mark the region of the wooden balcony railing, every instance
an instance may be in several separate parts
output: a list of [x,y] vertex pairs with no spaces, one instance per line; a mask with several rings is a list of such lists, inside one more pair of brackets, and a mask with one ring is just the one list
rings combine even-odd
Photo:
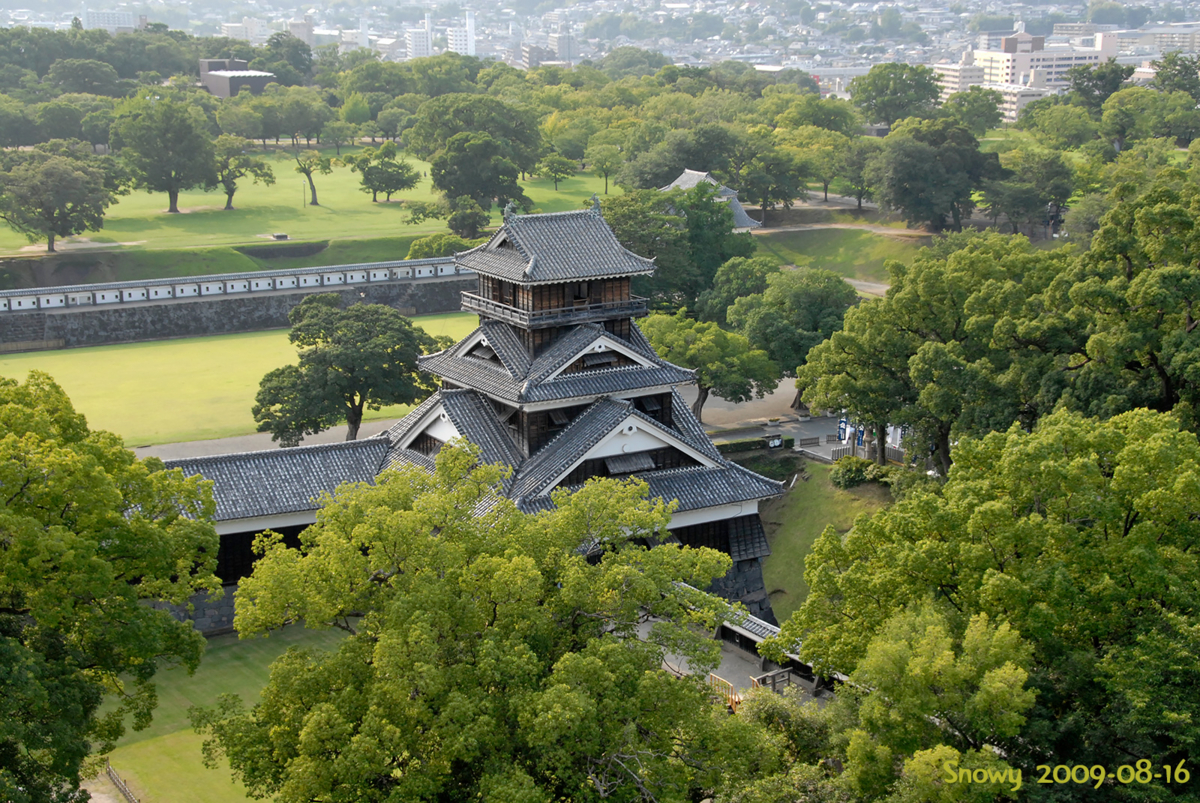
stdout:
[[542,328],[572,323],[580,323],[617,317],[640,317],[646,315],[648,310],[647,299],[636,296],[626,300],[598,303],[586,303],[563,307],[532,311],[523,310],[516,307],[491,300],[472,293],[462,292],[462,309],[526,328]]

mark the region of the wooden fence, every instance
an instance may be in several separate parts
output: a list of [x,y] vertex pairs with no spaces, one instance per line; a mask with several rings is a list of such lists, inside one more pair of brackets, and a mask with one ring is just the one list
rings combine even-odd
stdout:
[[132,793],[125,782],[106,759],[106,773],[111,781],[128,803],[140,803],[139,799]]

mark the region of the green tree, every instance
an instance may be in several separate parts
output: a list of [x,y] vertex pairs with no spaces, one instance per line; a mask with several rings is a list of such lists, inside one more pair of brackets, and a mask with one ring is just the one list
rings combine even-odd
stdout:
[[272,433],[272,438],[286,446],[296,446],[304,435],[314,434],[345,420],[348,426],[347,440],[355,440],[365,410],[376,410],[391,404],[411,404],[427,396],[434,388],[429,379],[417,371],[417,357],[441,344],[391,307],[358,303],[343,309],[338,294],[309,295],[288,314],[292,326],[288,339],[299,348],[299,364],[273,370],[263,377],[252,412],[259,431]]
[[574,160],[555,154],[551,154],[544,157],[537,165],[537,172],[544,177],[552,178],[557,192],[559,182],[575,176],[577,170],[577,166]]
[[83,109],[72,104],[59,101],[53,101],[43,104],[39,104],[32,110],[40,141],[55,139],[78,139],[81,134],[81,123],[85,113]]
[[471,133],[463,132],[452,137],[432,160],[430,172],[433,187],[442,192],[449,198],[469,197],[483,209],[490,209],[493,202],[503,205],[512,199],[527,208],[532,205],[517,182],[519,166],[506,155],[510,149],[502,142],[486,133]]
[[[497,99],[482,95],[464,94],[450,94],[428,100],[417,110],[415,124],[404,133],[407,147],[416,157],[431,161],[451,148],[451,141],[460,136],[486,136],[496,143],[497,153],[523,172],[531,171],[537,163],[541,148],[541,139],[535,116],[525,108],[515,108]],[[454,158],[462,158],[461,152],[455,151]]]
[[[841,671],[879,690],[876,735],[936,728],[947,745],[965,741],[990,745],[1029,777],[1037,764],[1118,766],[1136,756],[1153,756],[1155,766],[1189,758],[1200,721],[1200,702],[1193,692],[1200,663],[1196,638],[1200,563],[1191,546],[1197,536],[1190,486],[1200,478],[1200,444],[1174,417],[1142,409],[1100,421],[1059,409],[1029,430],[1019,427],[959,441],[949,482],[937,492],[918,489],[882,513],[859,519],[847,535],[828,528],[817,542],[805,568],[811,591],[799,611],[781,630],[781,646],[803,636],[805,656],[822,671]],[[931,708],[932,696],[952,690],[950,663],[943,662],[936,685],[918,680],[929,675],[897,660],[913,654],[919,643],[902,633],[920,634],[929,645],[929,625],[968,644],[971,624],[984,618],[994,630],[983,642],[995,656],[971,672],[1011,661],[1008,677],[969,685],[990,698],[968,708],[985,721],[968,733],[971,712]],[[1164,789],[1144,787],[1129,799],[1152,800]],[[1021,706],[1022,685],[1037,696],[1033,707]]]
[[604,195],[608,194],[609,177],[621,167],[623,161],[619,148],[612,145],[601,144],[590,146],[586,151],[585,160],[591,164],[593,174],[603,178],[605,182]]
[[110,64],[94,59],[71,58],[57,60],[50,67],[46,80],[64,93],[82,93],[105,96],[117,96],[122,94],[118,73]]
[[779,368],[763,350],[753,348],[746,337],[721,329],[716,323],[696,321],[687,317],[684,309],[674,315],[652,314],[641,322],[640,327],[659,355],[664,359],[686,368],[696,371],[698,395],[692,409],[698,419],[702,419],[702,409],[711,392],[735,404],[762,397],[774,389],[780,378]]
[[111,144],[129,168],[138,186],[153,192],[166,192],[169,200],[168,213],[178,213],[178,197],[180,192],[198,187],[211,190],[217,185],[213,141],[208,132],[208,121],[199,107],[189,104],[182,98],[144,94],[118,104],[111,130]]
[[392,194],[411,189],[416,186],[420,179],[420,174],[407,160],[398,157],[398,150],[394,142],[388,142],[377,148],[367,147],[358,154],[346,157],[345,162],[355,172],[361,173],[362,191],[372,193],[372,202],[376,202],[378,193],[385,193],[386,201],[390,202]]
[[[265,633],[293,621],[351,631],[335,652],[291,652],[276,661],[262,700],[248,710],[234,697],[192,715],[211,761],[223,755],[252,794],[295,803],[353,788],[356,800],[478,799],[518,801],[701,800],[753,765],[745,751],[753,744],[771,767],[770,744],[755,744],[746,726],[713,704],[702,679],[717,662],[718,644],[702,635],[716,623],[720,601],[688,593],[678,581],[702,586],[729,569],[728,557],[709,549],[643,548],[637,539],[654,539],[668,527],[670,508],[660,500],[647,501],[645,483],[595,479],[574,494],[557,491],[553,510],[525,515],[503,496],[504,470],[478,464],[477,450],[453,446],[440,451],[434,472],[411,468],[385,474],[377,486],[344,487],[302,537],[301,550],[287,549],[276,536],[260,539],[263,556],[239,589],[236,625],[242,634]],[[695,674],[679,678],[662,668],[668,654],[687,657]],[[595,542],[604,558],[590,562],[577,547]],[[648,637],[639,637],[639,626],[654,617]]]
[[1040,110],[1034,116],[1028,117],[1022,116],[1022,125],[1033,131],[1043,145],[1053,150],[1065,150],[1077,148],[1095,139],[1098,132],[1098,127],[1086,110],[1080,106],[1064,105],[1053,105]]
[[[814,409],[845,410],[854,418],[875,428],[879,440],[885,440],[887,424],[909,427],[912,450],[929,455],[944,478],[951,469],[951,444],[959,438],[1005,428],[1015,420],[1030,428],[1062,399],[1070,372],[1064,368],[1086,341],[1087,323],[1056,306],[1051,284],[1072,267],[1070,254],[1036,252],[1024,238],[993,234],[953,234],[919,253],[908,267],[889,262],[890,289],[884,299],[866,300],[846,312],[842,329],[809,352],[807,362],[796,375],[804,402]],[[1040,308],[1045,315],[1029,315]]]
[[31,242],[46,240],[48,252],[55,252],[56,239],[102,229],[107,208],[117,202],[117,196],[127,193],[125,182],[113,174],[106,158],[93,156],[87,146],[75,140],[76,147],[56,147],[57,143],[50,143],[31,150],[8,153],[0,180],[0,217],[14,230],[27,236]]
[[1173,51],[1164,54],[1160,59],[1150,62],[1156,73],[1150,85],[1164,93],[1180,91],[1186,93],[1200,105],[1200,57],[1184,55],[1181,51]]
[[947,112],[955,119],[961,123],[977,137],[981,137],[989,130],[997,127],[1003,119],[1000,109],[1003,97],[999,91],[971,85],[966,91],[951,94],[943,105],[943,110]]
[[838,275],[829,271],[801,268],[794,270],[772,273],[766,276],[767,288],[757,293],[740,297],[728,308],[727,317],[729,325],[747,337],[753,347],[761,349],[789,375],[805,363],[809,350],[841,329],[844,313],[857,302],[857,292]]
[[264,136],[264,116],[249,105],[244,105],[224,103],[217,112],[217,120],[223,133],[246,139],[257,139]]
[[233,210],[233,199],[238,187],[238,180],[248,177],[252,178],[254,183],[261,183],[268,186],[275,184],[274,172],[262,157],[250,154],[253,143],[248,139],[227,135],[222,135],[215,141],[216,169],[217,178],[226,195],[225,211]]
[[1105,63],[1096,65],[1082,65],[1073,67],[1067,71],[1065,77],[1069,84],[1072,96],[1095,117],[1099,118],[1102,107],[1111,95],[1121,89],[1122,85],[1134,72],[1134,65],[1125,65],[1117,63],[1115,58],[1109,58]]
[[311,198],[310,205],[319,205],[318,197],[313,174],[327,175],[332,173],[333,167],[332,160],[313,150],[297,151],[294,155],[295,164],[294,171],[306,177],[309,186]]
[[205,641],[191,626],[146,603],[165,600],[182,606],[197,592],[219,592],[219,581],[213,576],[218,540],[210,521],[215,509],[207,482],[165,470],[158,459],[137,460],[115,434],[91,431],[60,388],[47,375],[33,371],[24,384],[0,378],[0,515],[4,532],[0,557],[0,691],[0,799],[20,802],[81,800],[80,781],[100,769],[95,758],[111,750],[130,717],[135,730],[148,726],[157,700],[153,680],[158,670],[176,663],[195,670]]
[[697,305],[697,311],[701,319],[725,324],[728,309],[740,298],[761,293],[766,290],[768,277],[781,269],[767,257],[744,258],[736,257],[725,262],[718,268],[711,286],[700,294]]
[[868,179],[870,162],[884,146],[878,138],[858,137],[851,140],[841,154],[837,172],[836,188],[840,192],[856,199],[858,210],[861,210],[864,199],[873,197],[873,191]]
[[808,164],[797,159],[791,154],[781,149],[771,148],[757,155],[749,164],[739,188],[748,202],[760,204],[760,221],[765,224],[768,211],[778,207],[790,209],[796,199],[805,199],[809,196],[804,184],[810,169]]
[[861,128],[861,117],[852,103],[836,98],[822,98],[816,94],[806,94],[800,96],[784,111],[775,118],[775,126],[782,128],[798,128],[802,126],[812,126],[836,132],[849,137],[855,136]]
[[419,238],[412,242],[407,257],[409,259],[419,259],[451,256],[456,253],[468,250],[473,244],[455,234],[439,233]]
[[852,101],[862,112],[869,122],[891,125],[904,118],[930,116],[941,92],[933,70],[925,66],[894,62],[874,65],[866,75],[853,77],[849,86]]
[[346,123],[355,126],[368,122],[371,118],[370,109],[366,99],[360,93],[354,93],[347,98],[341,109],[341,119]]
[[325,123],[321,130],[321,139],[327,144],[334,144],[336,154],[339,158],[341,145],[353,144],[358,133],[358,127],[353,124],[335,119]]
[[805,174],[821,182],[824,195],[824,200],[828,201],[828,192],[830,184],[837,178],[842,164],[842,155],[849,146],[851,140],[842,134],[812,126],[804,126],[794,129],[777,131],[777,138],[782,146],[800,160],[806,167]]
[[870,163],[867,173],[868,182],[881,206],[898,211],[911,223],[927,223],[935,230],[945,229],[948,217],[954,229],[959,229],[974,207],[973,192],[987,180],[1000,177],[1000,169],[997,155],[980,153],[977,139],[957,121],[944,119],[922,121],[910,119],[897,126],[885,140],[883,149]]
[[483,228],[489,224],[490,216],[472,199],[468,197],[451,198],[447,203],[448,210],[447,225],[453,233],[461,237],[472,240],[478,238]]

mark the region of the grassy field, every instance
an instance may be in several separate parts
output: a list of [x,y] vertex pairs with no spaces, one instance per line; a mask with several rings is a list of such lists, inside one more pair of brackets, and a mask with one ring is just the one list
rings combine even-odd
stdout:
[[892,501],[890,491],[881,485],[871,483],[846,491],[835,488],[828,478],[831,466],[809,462],[804,465],[810,478],[806,481],[799,480],[782,498],[768,502],[761,508],[764,526],[772,552],[763,565],[764,578],[776,616],[781,622],[789,618],[807,596],[808,588],[803,577],[804,561],[817,537],[828,525],[832,525],[840,532],[847,532],[859,513],[873,513]]
[[[344,167],[336,167],[331,175],[314,177],[321,206],[307,206],[307,185],[304,177],[294,172],[294,163],[286,151],[267,155],[277,180],[271,187],[244,182],[235,197],[235,211],[223,211],[224,197],[220,192],[186,192],[179,197],[180,214],[166,214],[167,196],[138,191],[124,197],[108,211],[103,229],[67,241],[72,242],[124,249],[155,249],[266,243],[270,234],[285,231],[292,239],[309,240],[344,238],[368,239],[445,231],[445,221],[430,220],[416,226],[405,223],[401,200],[433,200],[435,196],[428,177],[429,164],[409,159],[424,176],[416,188],[393,197],[393,203],[371,203],[369,195],[360,190],[359,175]],[[552,180],[537,178],[522,183],[539,211],[551,212],[577,208],[593,193],[603,193],[604,180],[586,173],[561,181],[556,192]],[[0,253],[44,253],[44,244],[31,246],[27,239],[5,227],[0,227]],[[493,210],[494,223],[499,221],[499,210]],[[355,150],[343,147],[343,155]],[[323,152],[334,156],[333,148]]]
[[201,755],[202,738],[191,730],[187,713],[192,705],[208,706],[214,704],[218,695],[228,693],[238,694],[247,705],[252,705],[268,679],[270,663],[290,647],[331,649],[342,639],[341,632],[307,630],[293,626],[262,639],[239,640],[233,635],[215,637],[209,640],[203,661],[193,676],[178,668],[160,672],[156,679],[159,703],[150,726],[141,732],[129,732],[109,757],[113,765],[141,799],[158,803],[233,803],[248,800],[243,787],[232,780],[227,766],[212,771],[203,766]]
[[775,259],[780,263],[829,270],[846,278],[874,282],[886,282],[888,277],[883,265],[888,259],[911,260],[919,249],[928,244],[929,238],[909,236],[896,237],[854,229],[816,229],[810,230],[774,232],[755,236],[759,254]]
[[[260,332],[30,353],[0,356],[0,375],[22,379],[31,369],[49,373],[67,392],[78,410],[87,416],[90,427],[118,433],[129,447],[225,437],[255,432],[255,425],[250,412],[260,379],[268,371],[296,360],[296,350],[288,341],[286,329]],[[475,327],[478,318],[465,312],[420,317],[414,320],[431,334],[461,339]],[[367,420],[400,417],[410,408],[395,406],[367,413]]]

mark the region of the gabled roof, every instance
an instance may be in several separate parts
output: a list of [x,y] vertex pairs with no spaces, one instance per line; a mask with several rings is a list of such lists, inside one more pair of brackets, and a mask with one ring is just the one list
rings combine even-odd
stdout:
[[585,210],[529,215],[509,215],[498,231],[485,244],[455,255],[456,264],[484,275],[522,284],[535,284],[639,275],[653,273],[654,262],[634,254],[623,247],[602,217],[597,206]]
[[718,194],[723,197],[736,196],[737,192],[723,185],[708,172],[685,169],[681,175],[665,187],[660,188],[660,191],[668,191],[674,189],[690,190],[703,183],[712,184],[718,188]]
[[472,390],[461,389],[449,390],[443,389],[438,391],[390,429],[385,436],[390,446],[386,468],[404,464],[433,465],[430,459],[408,448],[408,444],[435,419],[438,412],[444,414],[460,435],[481,449],[480,458],[484,463],[498,463],[517,467],[523,458],[486,398]]
[[[575,328],[527,366],[526,373],[516,376],[497,362],[475,358],[469,353],[479,341],[477,335],[484,327],[450,349],[419,358],[419,367],[463,387],[473,388],[503,401],[514,404],[554,401],[629,392],[637,389],[694,383],[694,372],[674,365],[658,357],[636,326],[631,328],[631,338],[627,340],[607,332],[601,326],[585,324]],[[646,365],[603,368],[549,377],[598,341],[606,341],[638,356]],[[509,347],[503,344],[502,329],[510,329],[503,323],[484,324],[490,334],[489,343],[503,363],[517,362],[519,358],[504,353]]]
[[[635,476],[649,484],[649,496],[678,501],[676,511],[680,512],[748,501],[774,498],[784,493],[782,484],[765,478],[735,464],[726,462],[727,464],[714,467],[694,466],[640,473]],[[529,495],[516,499],[519,508],[527,512],[551,509],[554,505],[548,495]],[[577,491],[580,486],[569,486],[566,490]]]
[[761,227],[762,223],[749,217],[739,200],[737,191],[723,185],[709,173],[685,169],[683,173],[670,184],[659,189],[664,192],[674,189],[690,190],[703,183],[712,184],[718,188],[717,193],[720,198],[729,204],[733,217],[734,228],[740,229]]
[[389,440],[378,437],[363,440],[243,453],[179,459],[165,461],[167,467],[181,469],[186,476],[200,475],[213,482],[217,522],[317,510],[319,497],[325,492],[331,493],[341,484],[351,482],[371,483],[383,467],[389,451]]
[[631,402],[605,398],[595,402],[573,420],[549,442],[520,467],[513,479],[510,496],[517,498],[544,492],[551,483],[624,421],[635,409]]

